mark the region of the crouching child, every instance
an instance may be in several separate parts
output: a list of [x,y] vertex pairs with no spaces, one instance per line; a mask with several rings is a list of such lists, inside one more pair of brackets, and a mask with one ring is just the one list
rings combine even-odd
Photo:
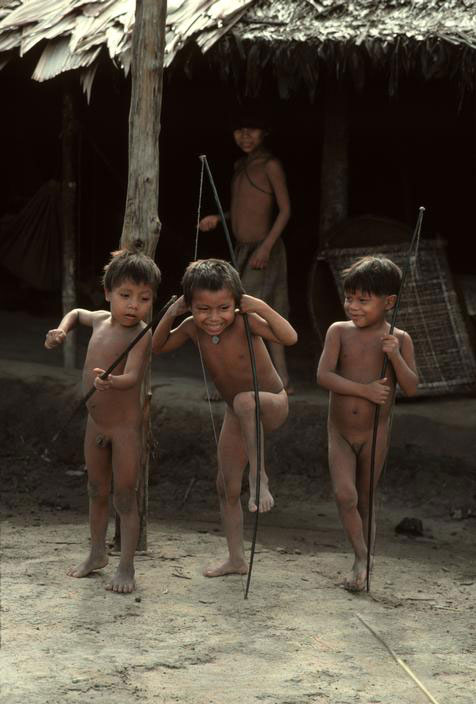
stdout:
[[[234,573],[245,574],[248,569],[243,550],[243,522],[240,498],[244,470],[249,462],[250,511],[268,512],[274,504],[263,460],[260,470],[260,489],[259,506],[256,498],[257,458],[255,415],[255,401],[252,372],[243,316],[247,312],[252,337],[259,388],[262,432],[268,433],[280,427],[288,416],[288,398],[281,379],[272,363],[264,341],[292,346],[297,340],[297,333],[286,320],[261,299],[245,295],[237,272],[226,260],[208,259],[191,263],[183,276],[183,295],[169,309],[154,332],[152,347],[157,354],[174,350],[190,339],[198,346],[205,365],[226,406],[225,413],[218,444],[218,466],[217,487],[223,525],[229,552],[228,558],[221,564],[205,569],[204,576],[211,577]],[[172,330],[175,318],[189,311],[193,314]]]

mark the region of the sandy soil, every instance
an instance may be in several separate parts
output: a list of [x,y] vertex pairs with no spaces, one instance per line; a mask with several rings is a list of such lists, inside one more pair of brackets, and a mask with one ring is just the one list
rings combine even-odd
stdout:
[[[162,372],[154,375],[153,421],[157,442],[151,473],[148,552],[137,556],[138,590],[131,595],[113,595],[103,588],[119,557],[112,555],[106,568],[82,580],[66,577],[66,569],[88,550],[87,497],[81,445],[84,416],[79,413],[54,445],[50,442],[78,397],[78,374],[40,365],[6,362],[1,365],[2,396],[0,420],[3,494],[2,635],[3,702],[7,703],[64,704],[71,702],[233,704],[244,701],[277,704],[417,704],[429,701],[357,618],[359,612],[409,666],[441,704],[470,704],[476,700],[474,647],[476,620],[475,510],[476,478],[473,461],[475,400],[445,403],[439,416],[430,403],[398,408],[394,428],[394,441],[379,500],[377,556],[371,594],[350,595],[339,585],[352,564],[332,500],[326,466],[325,397],[303,391],[292,399],[290,420],[268,446],[269,467],[278,507],[260,521],[257,551],[249,600],[243,601],[243,579],[235,576],[211,580],[201,577],[202,566],[226,553],[214,489],[214,439],[200,379]],[[394,527],[405,516],[421,518],[425,534],[418,538],[395,534]],[[248,513],[245,544],[249,546],[252,522]],[[220,403],[213,410],[218,424],[222,412]]]

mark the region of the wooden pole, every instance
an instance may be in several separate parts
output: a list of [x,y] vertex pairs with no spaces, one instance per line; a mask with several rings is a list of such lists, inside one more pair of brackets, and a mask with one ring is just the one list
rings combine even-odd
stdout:
[[[154,258],[161,227],[158,213],[159,177],[159,142],[163,79],[163,70],[167,0],[136,0],[135,26],[133,31],[131,76],[132,80],[129,120],[129,159],[128,182],[124,222],[120,243],[121,248],[140,251]],[[147,519],[150,442],[150,417],[151,383],[149,363],[142,390],[143,394],[144,413],[142,466],[138,496],[141,527],[138,550],[147,550]],[[120,548],[116,520],[116,548]]]
[[349,110],[347,85],[341,81],[328,81],[326,90],[324,109],[324,134],[321,167],[321,189],[319,231],[319,248],[325,248],[327,235],[330,229],[348,217],[349,165]]
[[[67,77],[63,92],[62,121],[62,227],[63,241],[62,302],[63,316],[77,306],[76,283],[76,220],[77,198],[76,163],[77,121],[75,115],[75,106],[73,93]],[[63,363],[65,368],[76,368],[76,331],[72,330],[68,335],[63,345]]]

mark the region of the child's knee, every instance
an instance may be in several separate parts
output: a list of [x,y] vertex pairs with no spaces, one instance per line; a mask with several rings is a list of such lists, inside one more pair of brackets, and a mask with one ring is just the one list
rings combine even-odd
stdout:
[[105,483],[94,480],[89,479],[87,484],[89,498],[93,501],[98,502],[104,502],[109,500],[110,489],[110,485]]
[[216,485],[219,498],[229,504],[234,505],[240,501],[241,493],[241,486],[234,486],[230,484],[226,484],[225,480],[220,476],[217,477]]
[[364,496],[359,496],[358,502],[358,506],[359,512],[362,516],[367,516],[369,512],[369,507],[370,503],[369,499],[369,495],[368,494]]
[[137,493],[135,488],[118,488],[114,490],[114,494],[113,501],[116,512],[120,515],[129,514],[137,507]]
[[243,392],[238,394],[234,397],[233,404],[233,409],[237,416],[243,416],[251,414],[255,412],[255,401],[254,396],[252,392]]
[[336,502],[341,509],[347,511],[353,510],[357,508],[358,503],[358,499],[357,492],[351,487],[338,487],[334,489],[334,494]]

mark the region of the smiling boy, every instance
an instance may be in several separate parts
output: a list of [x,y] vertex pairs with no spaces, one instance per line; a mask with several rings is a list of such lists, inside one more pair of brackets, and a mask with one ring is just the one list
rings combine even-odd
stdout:
[[[250,464],[250,511],[269,511],[274,503],[263,461],[260,476],[260,505],[256,507],[256,479],[257,475],[255,405],[252,373],[243,316],[247,312],[252,338],[258,379],[262,429],[267,433],[280,427],[288,416],[288,400],[281,379],[272,363],[264,341],[290,345],[296,342],[297,334],[287,321],[262,300],[244,294],[238,272],[227,262],[215,258],[191,263],[183,276],[183,296],[169,308],[154,332],[152,346],[154,352],[158,354],[176,349],[190,339],[198,346],[205,364],[217,388],[227,405],[218,445],[218,466],[217,487],[223,524],[230,555],[225,562],[204,571],[204,576],[213,577],[233,573],[245,574],[248,570],[243,551],[243,519],[240,499],[243,473],[246,465]],[[172,330],[175,318],[190,310],[193,314]]]
[[[391,336],[385,316],[395,305],[401,279],[400,269],[388,258],[368,256],[356,261],[343,275],[345,297],[344,306],[349,321],[334,323],[328,330],[317,373],[317,382],[330,391],[328,426],[328,445],[330,473],[341,522],[354,551],[355,558],[351,576],[343,584],[350,591],[360,591],[364,589],[367,573],[367,551],[372,548],[365,542],[368,530],[371,448],[376,403],[381,407],[377,435],[375,466],[375,486],[378,482],[388,448],[390,415],[396,382],[407,396],[416,394],[418,382],[412,341],[408,333],[396,328]],[[386,378],[379,378],[385,354],[389,357],[389,372]],[[373,522],[372,544],[375,536],[375,522]]]
[[140,469],[142,413],[140,389],[150,349],[151,333],[144,335],[113,374],[104,379],[99,378],[145,325],[144,320],[151,310],[160,280],[160,272],[153,260],[143,254],[123,250],[113,253],[110,263],[106,266],[103,280],[106,300],[110,303],[110,311],[75,309],[66,314],[57,328],[49,331],[46,336],[45,347],[51,349],[63,343],[69,331],[79,324],[92,328],[83,371],[83,393],[87,393],[93,384],[97,391],[87,403],[88,416],[84,445],[85,458],[88,476],[89,516],[91,539],[90,553],[82,563],[68,570],[68,576],[84,577],[108,563],[105,540],[109,516],[109,499],[112,477],[114,478],[114,506],[120,518],[121,530],[121,557],[116,573],[106,588],[115,592],[127,593],[135,590],[134,567],[134,556],[139,533],[139,520],[136,494]]

